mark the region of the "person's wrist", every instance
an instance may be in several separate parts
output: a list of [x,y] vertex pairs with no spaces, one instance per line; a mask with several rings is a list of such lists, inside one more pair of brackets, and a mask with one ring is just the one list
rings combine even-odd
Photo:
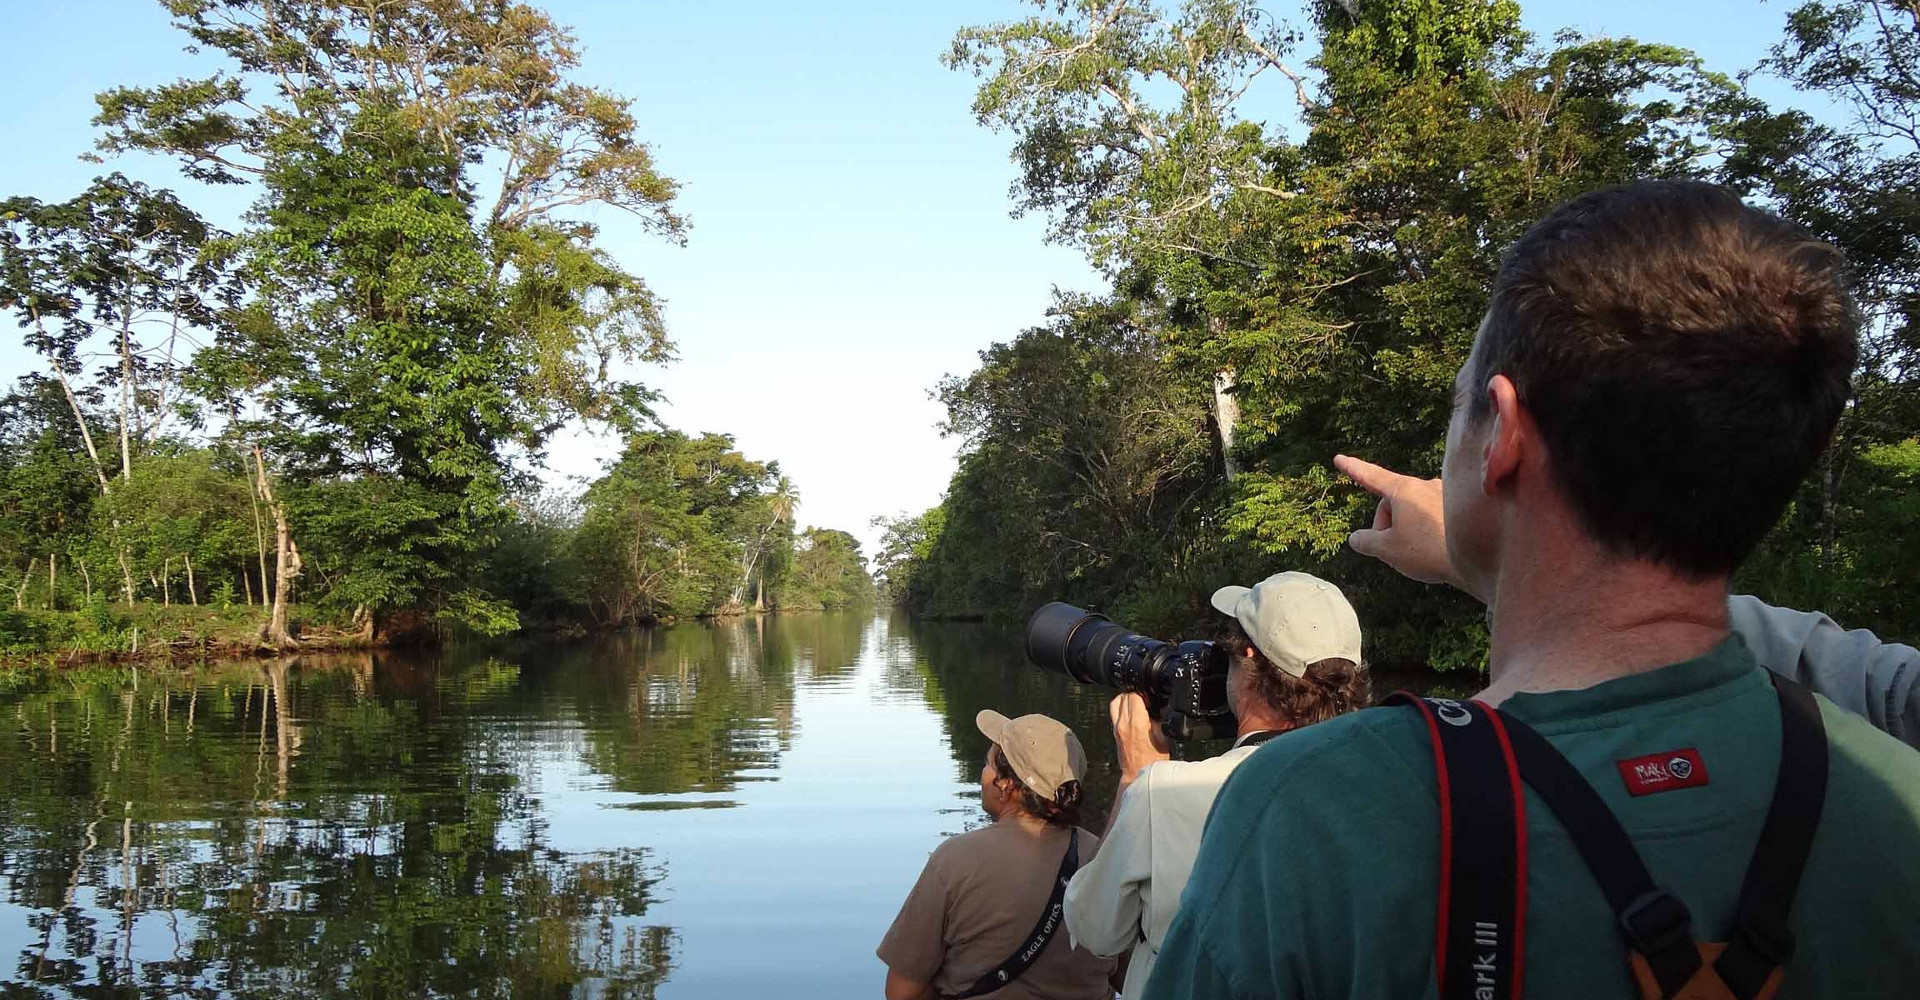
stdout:
[[1121,760],[1122,770],[1122,781],[1129,784],[1136,780],[1145,769],[1155,763],[1169,758],[1154,752],[1153,754],[1124,755]]

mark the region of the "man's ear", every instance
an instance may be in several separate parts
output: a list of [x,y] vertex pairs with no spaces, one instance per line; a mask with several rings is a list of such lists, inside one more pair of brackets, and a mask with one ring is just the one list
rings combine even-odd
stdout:
[[1528,443],[1528,431],[1532,422],[1521,405],[1516,387],[1507,375],[1497,373],[1489,381],[1486,388],[1492,426],[1486,440],[1482,466],[1482,488],[1490,496],[1506,487],[1521,466]]

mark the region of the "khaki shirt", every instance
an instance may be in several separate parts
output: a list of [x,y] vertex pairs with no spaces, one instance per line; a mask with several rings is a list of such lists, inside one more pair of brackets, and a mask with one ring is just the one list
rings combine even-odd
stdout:
[[[1025,941],[1044,912],[1068,842],[1067,830],[1044,826],[1029,818],[1010,818],[947,840],[936,849],[877,950],[878,957],[895,972],[917,981],[928,982],[942,996],[960,993],[1008,959]],[[1002,1000],[1108,1000],[1114,962],[1073,946],[1061,929],[1025,973],[1005,988],[982,996]],[[1092,833],[1080,830],[1079,855],[1083,865],[1094,856],[1100,842]]]

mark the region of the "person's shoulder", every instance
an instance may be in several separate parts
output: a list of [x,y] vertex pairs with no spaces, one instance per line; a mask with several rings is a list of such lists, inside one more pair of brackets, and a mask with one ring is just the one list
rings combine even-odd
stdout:
[[1433,763],[1424,724],[1416,713],[1405,708],[1383,707],[1366,709],[1283,734],[1258,747],[1225,781],[1208,821],[1209,836],[1217,826],[1226,839],[1281,827],[1320,828],[1341,826],[1352,816],[1401,809],[1404,803],[1433,793]]
[[1000,824],[990,822],[983,826],[948,837],[935,847],[930,856],[928,868],[948,867],[969,862],[994,850],[994,843],[1000,836]]
[[1225,778],[1244,758],[1248,748],[1227,751],[1223,754],[1198,760],[1161,760],[1149,765],[1142,770],[1135,786],[1151,792],[1156,786],[1183,785],[1211,781],[1217,783]]
[[[1431,767],[1427,729],[1417,713],[1402,707],[1387,706],[1364,709],[1282,734],[1259,747],[1235,769],[1231,782],[1236,786],[1278,787],[1305,784],[1337,784],[1360,772],[1368,778],[1361,786],[1344,789],[1344,794],[1391,793],[1393,789],[1379,788],[1377,782],[1416,777]],[[1382,767],[1388,761],[1405,766]]]
[[1867,720],[1837,705],[1822,695],[1816,695],[1830,750],[1830,779],[1847,786],[1863,784],[1879,791],[1867,797],[1869,801],[1895,806],[1902,813],[1920,816],[1920,752],[1898,739],[1875,727]]
[[[1214,803],[1187,896],[1219,900],[1249,894],[1266,898],[1319,899],[1311,910],[1339,924],[1329,915],[1351,905],[1352,887],[1339,884],[1343,873],[1377,870],[1379,857],[1418,857],[1421,846],[1432,841],[1438,814],[1407,805],[1432,801],[1435,779],[1425,723],[1408,708],[1384,707],[1367,709],[1286,733],[1261,745],[1233,772]],[[1288,935],[1312,935],[1319,930],[1302,925],[1286,929]],[[1209,926],[1223,909],[1217,905],[1198,920]]]

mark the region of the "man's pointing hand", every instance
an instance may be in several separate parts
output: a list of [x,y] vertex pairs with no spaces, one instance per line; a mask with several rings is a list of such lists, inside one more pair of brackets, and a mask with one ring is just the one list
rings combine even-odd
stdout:
[[1353,532],[1348,541],[1355,552],[1380,560],[1404,575],[1421,582],[1446,584],[1465,589],[1448,558],[1445,535],[1442,479],[1421,479],[1404,475],[1355,457],[1340,455],[1333,460],[1336,469],[1379,498],[1372,526]]

